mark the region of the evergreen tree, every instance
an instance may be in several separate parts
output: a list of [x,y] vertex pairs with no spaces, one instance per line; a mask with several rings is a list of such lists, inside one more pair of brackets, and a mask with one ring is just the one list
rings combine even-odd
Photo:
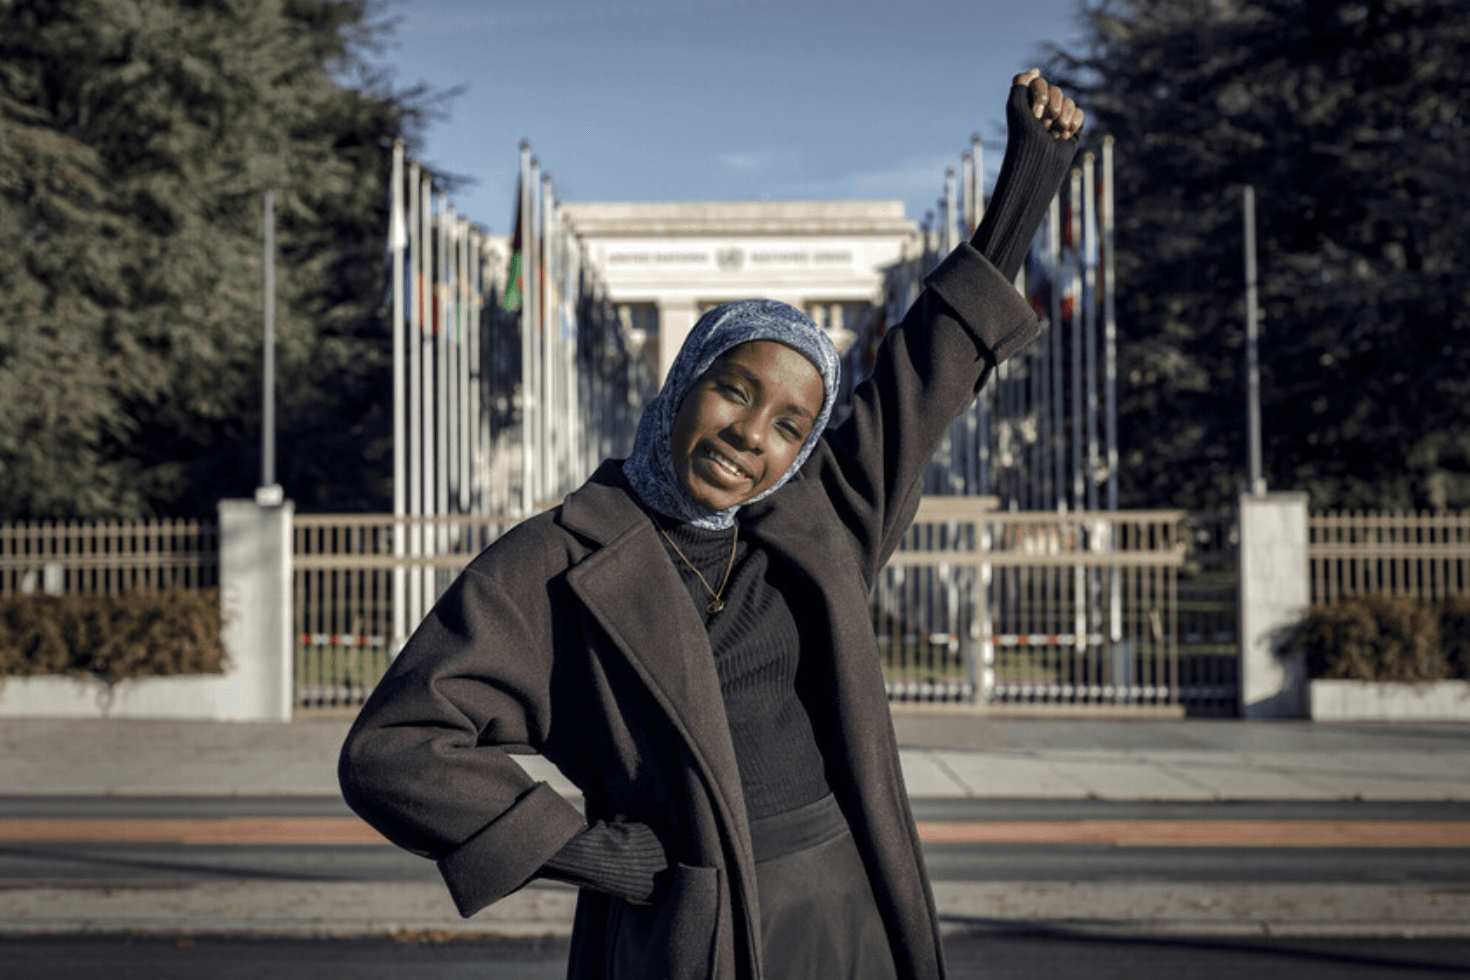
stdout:
[[1470,147],[1470,5],[1453,0],[1106,0],[1084,7],[1092,44],[1078,56],[1056,51],[1061,84],[1077,91],[1092,120],[1092,139],[1109,132],[1117,137],[1117,252],[1124,496],[1129,504],[1211,506],[1231,499],[1246,475],[1241,185],[1256,187],[1265,463],[1273,489],[1309,489],[1316,507],[1470,506],[1470,187],[1463,178]]
[[389,388],[387,321],[381,310],[388,149],[394,137],[413,136],[424,111],[418,92],[396,95],[365,63],[379,27],[366,0],[0,0],[0,516],[13,518],[211,513],[220,496],[248,496],[258,481],[263,298],[262,203],[265,190],[276,192],[279,479],[303,509],[376,509],[386,505],[389,425],[382,392]]

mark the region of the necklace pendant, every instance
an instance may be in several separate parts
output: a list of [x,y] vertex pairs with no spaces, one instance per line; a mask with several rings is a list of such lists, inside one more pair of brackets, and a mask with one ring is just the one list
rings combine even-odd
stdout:
[[707,614],[712,615],[719,613],[725,608],[725,603],[722,598],[716,597],[707,605],[706,610]]

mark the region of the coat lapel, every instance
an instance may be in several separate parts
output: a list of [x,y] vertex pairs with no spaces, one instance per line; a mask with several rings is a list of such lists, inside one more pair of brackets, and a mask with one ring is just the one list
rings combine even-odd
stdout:
[[567,573],[567,584],[633,667],[704,766],[706,777],[729,808],[729,818],[742,827],[745,821],[738,769],[707,632],[651,522],[634,501],[616,464],[604,464],[585,486],[568,497],[563,506],[561,520],[566,527],[601,544]]

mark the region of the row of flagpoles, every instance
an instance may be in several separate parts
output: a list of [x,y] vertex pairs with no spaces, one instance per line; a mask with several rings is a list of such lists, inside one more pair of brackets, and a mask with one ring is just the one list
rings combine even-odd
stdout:
[[[390,231],[394,368],[394,554],[408,560],[409,576],[394,578],[395,638],[404,638],[444,586],[432,557],[470,548],[451,516],[528,515],[579,485],[601,459],[626,453],[643,404],[657,384],[648,360],[635,350],[585,246],[560,209],[550,180],[523,143],[513,235],[493,237],[457,214],[431,173],[397,146],[393,150]],[[1007,510],[1090,510],[1118,505],[1113,257],[1112,141],[1103,142],[1101,168],[1090,153],[1054,202],[1017,285],[1051,323],[1042,340],[1002,367],[969,411],[956,422],[925,475],[925,493],[998,495]],[[958,177],[949,172],[937,222],[926,220],[918,248],[889,271],[868,351],[915,299],[924,277],[983,217],[981,144],[976,138]]]
[[[1071,513],[1118,509],[1118,475],[1114,250],[1113,139],[1104,139],[1100,159],[1088,152],[1051,203],[1046,222],[1034,240],[1015,286],[1049,322],[1040,340],[1002,365],[966,413],[956,420],[924,473],[924,493],[994,496],[1002,510]],[[1053,640],[1012,655],[1033,660],[1046,645],[1067,645],[1089,660],[1097,676],[1127,687],[1134,683],[1123,635],[1122,580],[1117,569],[1077,565],[1069,575],[1054,569],[997,569],[985,564],[968,573],[948,568],[932,585],[931,599],[955,608],[973,604],[974,692],[987,701],[997,692],[998,656],[995,640],[1001,622],[1025,622]],[[984,214],[982,148],[978,137],[964,158],[959,179],[949,170],[936,216],[926,216],[918,251],[890,270],[885,280],[882,322],[894,322],[916,298],[925,275],[977,228]],[[1043,536],[1035,544],[1059,550],[1109,551],[1113,545],[1110,521],[1093,518]],[[989,547],[991,527],[981,524],[978,546]]]
[[[957,420],[925,474],[925,493],[996,495],[1005,509],[1077,511],[1118,508],[1118,473],[1114,256],[1113,139],[1104,139],[1100,159],[1088,152],[1051,204],[1047,221],[1033,243],[1017,286],[1049,323],[1039,342],[1003,364],[966,414]],[[984,212],[982,146],[978,136],[963,158],[960,174],[949,170],[937,215],[926,216],[917,250],[887,272],[881,322],[896,322],[917,296],[924,276],[978,226]]]
[[552,184],[523,143],[515,226],[510,238],[492,236],[459,215],[429,171],[416,161],[406,161],[402,144],[394,145],[391,176],[389,248],[393,341],[394,497],[394,633],[396,649],[448,582],[447,569],[439,569],[435,556],[472,553],[484,544],[465,517],[526,516],[580,484],[602,458],[627,452],[641,407],[654,383],[647,361],[630,345],[602,280],[557,205]]

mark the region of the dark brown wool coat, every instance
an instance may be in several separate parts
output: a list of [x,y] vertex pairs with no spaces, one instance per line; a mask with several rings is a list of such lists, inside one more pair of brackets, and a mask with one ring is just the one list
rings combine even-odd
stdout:
[[[395,843],[435,859],[460,910],[467,916],[525,885],[583,825],[583,815],[544,783],[534,783],[511,755],[539,751],[584,792],[588,818],[640,820],[654,828],[675,865],[668,888],[654,905],[640,906],[585,889],[579,897],[569,971],[574,978],[759,978],[755,870],[738,773],[707,633],[650,520],[634,501],[616,463],[608,463],[559,507],[519,525],[472,562],[420,626],[362,711],[343,748],[341,786],[351,806]],[[902,978],[943,977],[938,921],[900,769],[869,612],[871,584],[914,516],[920,473],[950,421],[967,406],[991,367],[1036,337],[1040,323],[1014,289],[971,247],[963,244],[936,272],[900,328],[891,332],[847,422],[829,431],[796,478],[772,496],[740,511],[740,530],[795,582],[791,605],[817,611],[825,635],[804,637],[798,684],[827,764],[828,778],[866,862]]]

